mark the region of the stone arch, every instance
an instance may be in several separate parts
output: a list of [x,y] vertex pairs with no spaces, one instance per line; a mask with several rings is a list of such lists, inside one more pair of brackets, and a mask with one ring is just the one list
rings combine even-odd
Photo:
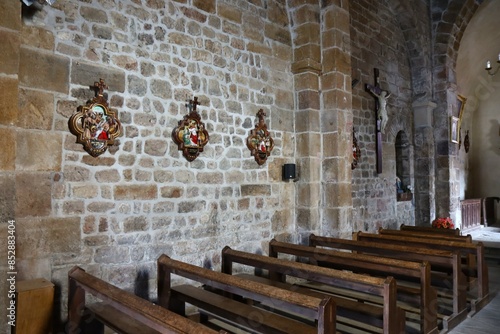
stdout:
[[[431,7],[433,46],[433,97],[437,103],[437,107],[434,112],[435,159],[441,162],[436,167],[435,173],[436,181],[435,187],[436,197],[436,215],[441,216],[450,216],[455,220],[460,218],[460,200],[459,174],[451,172],[461,167],[458,157],[458,146],[449,141],[448,130],[452,110],[456,110],[457,106],[456,64],[460,42],[467,25],[482,1],[476,0],[449,0],[451,1],[433,3]],[[449,109],[450,105],[455,107]]]
[[426,96],[430,98],[432,91],[432,67],[430,54],[431,46],[430,39],[425,37],[430,35],[429,27],[430,23],[429,17],[420,14],[428,11],[425,3],[403,0],[388,0],[388,4],[392,9],[400,24],[406,42],[406,46],[409,54],[409,59],[414,99]]

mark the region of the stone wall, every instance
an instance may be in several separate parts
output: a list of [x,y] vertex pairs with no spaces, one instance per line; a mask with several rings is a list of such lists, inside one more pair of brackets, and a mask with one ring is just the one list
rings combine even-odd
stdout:
[[[412,90],[410,72],[409,53],[398,17],[385,2],[355,1],[350,6],[352,50],[352,78],[360,81],[353,89],[353,123],[361,153],[361,161],[352,173],[353,203],[353,230],[375,231],[380,227],[396,227],[401,224],[414,224],[414,205],[410,201],[406,205],[398,204],[396,197],[396,136],[401,130],[407,138],[413,138],[413,115],[411,104]],[[388,100],[388,112],[389,120],[382,138],[382,173],[378,174],[376,168],[377,157],[376,148],[375,99],[365,88],[366,84],[374,85],[374,68],[379,68],[381,88],[389,91],[391,95]],[[410,186],[414,187],[414,173],[412,167],[409,179]],[[413,149],[408,159],[409,165],[413,166]],[[414,145],[411,139],[408,145]],[[400,221],[403,216],[406,221]]]
[[[281,2],[245,1],[145,1],[142,6],[135,1],[60,1],[39,11],[25,10],[21,16],[21,1],[2,1],[1,10],[5,17],[0,32],[10,43],[2,52],[0,83],[3,93],[0,131],[2,135],[0,183],[2,187],[2,240],[6,240],[6,221],[14,219],[16,223],[18,280],[43,277],[55,283],[58,302],[57,311],[64,320],[68,270],[76,264],[105,280],[146,297],[155,297],[156,259],[162,253],[198,265],[216,268],[220,265],[219,251],[226,245],[248,251],[265,251],[267,242],[273,237],[294,236],[295,183],[281,182],[281,165],[294,160],[295,144],[293,114],[295,102],[293,75],[291,71],[292,47],[288,9]],[[89,156],[68,129],[68,118],[95,95],[90,87],[101,78],[105,80],[109,104],[123,124],[123,134],[114,146],[97,158]],[[209,143],[195,161],[187,162],[171,139],[172,130],[188,111],[185,102],[195,96],[199,99],[198,111],[210,135]],[[261,107],[267,114],[265,120],[275,142],[275,148],[265,165],[257,165],[246,145],[246,138],[257,122],[256,114]]]
[[[219,252],[225,245],[253,252],[264,252],[271,237],[300,242],[310,233],[349,237],[352,231],[426,222],[437,212],[455,211],[456,173],[462,167],[454,162],[447,140],[450,94],[447,82],[453,82],[454,56],[463,28],[478,2],[455,0],[434,4],[432,25],[427,1],[391,0],[382,1],[148,0],[90,0],[82,1],[58,0],[53,7],[44,6],[42,10],[21,9],[21,0],[1,1],[0,39],[7,42],[0,51],[0,134],[3,140],[0,149],[0,237],[6,241],[7,221],[16,221],[18,280],[44,276],[56,284],[58,320],[64,321],[68,270],[78,264],[91,273],[146,298],[155,298],[156,259],[161,252],[191,263],[217,269],[220,264]],[[68,119],[95,94],[89,87],[101,78],[106,81],[109,106],[117,113],[125,131],[114,146],[97,159],[89,156],[68,129]],[[198,109],[210,135],[209,143],[197,159],[188,163],[170,137],[172,130],[187,113],[186,101],[196,96],[201,104]],[[381,87],[389,91],[389,122],[383,137],[383,173],[376,173],[375,98],[365,91],[365,83],[374,84],[373,68],[379,68]],[[264,166],[257,165],[246,146],[246,138],[257,122],[256,114],[261,107],[267,114],[265,120],[275,142],[274,150]],[[414,201],[396,202],[396,138],[400,133],[409,141],[409,173],[404,176],[415,190]],[[350,171],[351,142],[353,126],[363,155],[357,169]],[[281,180],[281,166],[291,161],[297,164],[299,181],[287,183]],[[448,6],[453,15],[439,16]],[[6,296],[5,285],[0,285],[0,293]],[[7,273],[5,260],[0,269]],[[360,84],[350,88],[356,78]]]
[[436,172],[436,217],[451,217],[458,227],[461,227],[460,197],[465,186],[461,174],[465,167],[464,161],[460,159],[458,145],[449,141],[450,116],[458,117],[458,91],[455,72],[457,56],[461,40],[468,23],[482,1],[478,0],[450,0],[446,2],[433,1],[431,6],[432,24],[432,35],[435,42],[434,46],[433,71],[434,94],[437,104],[434,114],[434,136],[436,140],[435,150]]

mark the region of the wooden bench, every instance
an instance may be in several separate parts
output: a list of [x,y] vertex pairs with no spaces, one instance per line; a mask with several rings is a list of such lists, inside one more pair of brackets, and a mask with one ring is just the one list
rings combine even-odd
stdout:
[[[466,292],[467,284],[461,268],[460,254],[456,251],[447,251],[424,248],[419,248],[397,245],[368,242],[362,241],[311,235],[309,237],[309,245],[315,247],[323,247],[353,251],[354,252],[377,255],[390,258],[401,259],[412,261],[428,261],[431,266],[431,280],[433,286],[444,288],[450,291],[450,296],[452,304],[452,308],[448,315],[443,318],[443,329],[448,330],[456,326],[467,317],[467,300]],[[436,270],[442,271],[446,276],[440,275],[436,280]]]
[[418,231],[437,234],[454,235],[461,235],[460,229],[459,228],[453,229],[447,229],[435,228],[431,226],[414,226],[402,224],[400,227],[400,230],[413,231]]
[[[68,303],[68,316],[67,333],[72,334],[90,333],[95,334],[104,333],[104,324],[119,333],[136,334],[182,333],[213,334],[218,332],[176,314],[126,291],[120,289],[98,278],[87,273],[81,267],[73,267],[68,274],[69,280]],[[101,302],[86,303],[86,292],[94,296]]]
[[[303,334],[316,333],[325,334],[336,333],[335,321],[336,315],[336,309],[332,298],[327,297],[319,298],[308,296],[294,292],[271,287],[267,285],[223,273],[210,270],[172,259],[162,254],[158,260],[158,289],[159,305],[183,313],[185,309],[185,302],[198,307],[204,315],[214,316],[219,320],[255,333],[280,333],[287,334],[292,333]],[[294,314],[299,314],[306,319],[313,320],[312,325],[307,325],[308,321],[299,321],[298,317],[286,317],[270,310],[265,310],[252,306],[250,302],[257,302],[267,305],[272,309],[282,309]],[[207,290],[188,285],[170,286],[173,274],[204,284]],[[247,304],[231,299],[232,295],[241,297]],[[211,291],[222,291],[222,295]]]
[[[355,320],[362,319],[372,326],[380,326],[383,333],[405,333],[405,312],[397,306],[397,288],[395,279],[391,277],[380,278],[357,274],[280,259],[234,250],[226,246],[222,252],[221,269],[224,273],[233,274],[233,262],[248,266],[269,271],[269,279],[281,285],[269,284],[276,286],[283,287],[287,276],[302,279],[335,287],[361,292],[383,298],[383,305],[379,306],[361,303],[354,300],[332,295],[337,307],[337,315]],[[296,286],[287,285],[289,289],[300,293],[317,295],[319,293]],[[263,280],[254,276],[254,280],[261,281]],[[245,278],[251,278],[247,274]]]
[[[435,290],[431,285],[431,279],[430,264],[426,261],[420,262],[400,260],[362,254],[355,254],[351,253],[281,242],[274,239],[269,242],[269,256],[278,258],[279,254],[286,254],[308,259],[310,263],[335,269],[347,270],[359,273],[366,273],[376,276],[391,276],[397,279],[398,283],[408,278],[412,282],[416,280],[419,284],[420,288],[416,289],[409,288],[398,284],[398,299],[406,302],[401,307],[407,312],[418,312],[420,330],[421,333],[438,333],[437,318],[437,295]],[[415,311],[413,307],[405,307],[409,301],[409,305],[417,304],[419,309]],[[415,293],[418,300],[415,301]]]
[[[476,298],[471,301],[471,315],[483,308],[488,303],[490,298],[489,293],[489,285],[488,270],[484,255],[484,247],[481,242],[477,243],[467,242],[467,240],[457,241],[444,240],[421,238],[413,236],[376,234],[363,232],[357,232],[353,234],[353,239],[363,241],[382,243],[385,244],[404,245],[408,247],[426,248],[449,251],[458,251],[462,256],[466,266],[463,266],[463,271],[469,279],[469,282],[475,283],[476,291]],[[470,256],[474,257],[475,261],[470,260]]]
[[435,233],[423,230],[419,230],[405,229],[401,230],[391,229],[379,228],[378,233],[385,235],[398,235],[407,236],[420,237],[430,239],[434,239],[452,241],[459,241],[463,242],[472,243],[473,242],[471,234],[464,235],[456,234],[439,233]]
[[[411,237],[415,237],[427,239],[443,240],[452,241],[463,242],[471,244],[473,243],[472,237],[470,234],[466,235],[462,235],[434,233],[426,231],[414,230],[403,230],[389,229],[379,228],[378,233],[384,235],[407,236]],[[462,260],[462,264],[469,268],[477,268],[476,257],[472,254],[468,254],[466,258]],[[470,282],[471,277],[469,274],[468,278]]]

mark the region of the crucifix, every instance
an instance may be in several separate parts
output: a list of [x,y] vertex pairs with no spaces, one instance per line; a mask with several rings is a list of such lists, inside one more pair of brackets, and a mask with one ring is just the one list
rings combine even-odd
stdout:
[[99,81],[100,82],[94,82],[94,88],[97,92],[98,96],[103,96],[103,91],[108,88],[106,84],[105,84],[103,79],[101,77]]
[[194,96],[194,100],[189,100],[189,103],[186,105],[190,112],[190,113],[195,112],[197,112],[196,108],[198,107],[196,106],[200,104],[197,99],[199,98],[195,97]]
[[366,84],[366,90],[376,97],[376,105],[375,109],[376,113],[376,149],[377,159],[376,168],[378,174],[382,173],[382,134],[384,133],[388,118],[387,109],[387,99],[390,95],[389,92],[380,88],[379,77],[379,69],[374,67],[374,79],[375,83],[374,85]]

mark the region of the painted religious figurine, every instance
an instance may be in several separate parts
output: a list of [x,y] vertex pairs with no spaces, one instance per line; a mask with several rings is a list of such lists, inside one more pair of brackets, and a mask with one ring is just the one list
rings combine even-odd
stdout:
[[247,140],[247,146],[250,150],[256,162],[260,165],[264,164],[271,152],[274,146],[274,142],[270,134],[264,121],[264,118],[266,115],[262,108],[260,109],[257,114],[259,121],[254,130],[252,130]]
[[172,130],[172,138],[178,146],[178,149],[182,151],[184,156],[188,161],[192,161],[197,158],[200,152],[202,152],[209,139],[209,135],[205,128],[204,124],[201,122],[201,118],[196,109],[199,103],[196,96],[194,100],[190,100],[186,106],[191,112],[183,118],[183,120],[179,121],[177,127]]
[[77,136],[77,143],[81,143],[86,151],[93,157],[97,157],[106,151],[109,145],[114,145],[114,139],[121,135],[121,124],[113,112],[108,109],[108,105],[103,93],[104,88],[107,88],[102,78],[99,82],[95,82],[94,87],[96,90],[96,97],[88,102],[86,106],[80,106],[77,113],[71,116],[69,120],[69,127],[71,132]]
[[387,100],[390,96],[391,95],[388,91],[384,90],[381,90],[378,94],[378,90],[368,87],[368,89],[378,100],[378,112],[377,110],[378,115],[377,116],[379,120],[380,118],[381,124],[380,129],[381,133],[385,134],[385,128],[387,124],[388,120],[387,104]]

